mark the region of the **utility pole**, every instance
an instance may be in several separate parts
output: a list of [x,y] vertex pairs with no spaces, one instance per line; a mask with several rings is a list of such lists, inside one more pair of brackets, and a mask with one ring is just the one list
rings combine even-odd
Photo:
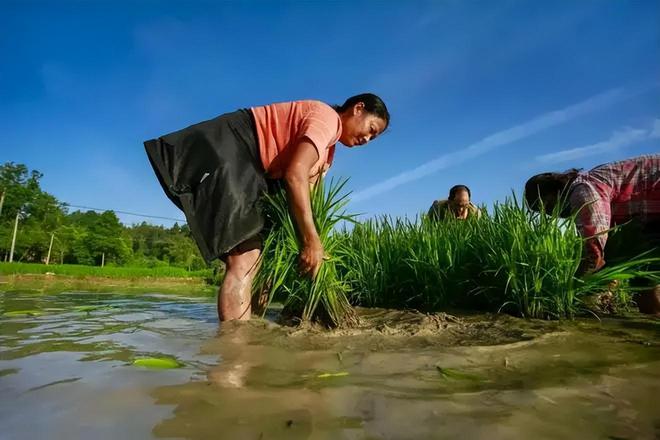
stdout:
[[2,212],[2,209],[5,197],[6,190],[3,190],[1,195],[0,196],[0,216]]
[[50,243],[48,252],[45,264],[48,265],[49,263],[51,252],[53,243],[54,235],[54,231],[51,235]]
[[12,241],[10,251],[9,262],[13,262],[13,257],[17,232],[17,228],[20,215],[20,209],[19,209],[16,215],[14,228]]

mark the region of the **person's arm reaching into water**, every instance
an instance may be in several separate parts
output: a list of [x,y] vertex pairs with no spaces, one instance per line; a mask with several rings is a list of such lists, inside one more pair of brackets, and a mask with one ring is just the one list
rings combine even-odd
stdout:
[[300,257],[300,268],[302,273],[307,274],[314,278],[318,272],[324,256],[324,251],[315,225],[311,208],[310,191],[310,171],[319,158],[319,154],[315,146],[307,138],[303,138],[298,144],[294,145],[288,165],[284,171],[284,175],[289,203],[289,207],[297,226],[301,244]]

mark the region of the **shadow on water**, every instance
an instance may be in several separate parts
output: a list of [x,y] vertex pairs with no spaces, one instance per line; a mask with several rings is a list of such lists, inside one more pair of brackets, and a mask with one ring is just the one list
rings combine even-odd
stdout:
[[[376,309],[360,310],[362,324],[358,329],[327,331],[311,328],[286,328],[267,320],[225,324],[218,330],[214,304],[207,298],[152,294],[65,293],[50,295],[0,291],[0,416],[3,438],[98,438],[283,439],[571,438],[656,438],[660,433],[656,397],[660,392],[660,353],[658,321],[637,316],[569,322],[526,321],[505,316],[480,315],[461,318]],[[152,370],[132,365],[138,357],[165,357],[174,358],[183,368]]]

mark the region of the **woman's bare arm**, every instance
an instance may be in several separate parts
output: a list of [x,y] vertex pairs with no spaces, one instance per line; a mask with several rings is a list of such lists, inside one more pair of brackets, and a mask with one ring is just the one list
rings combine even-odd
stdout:
[[310,171],[319,158],[319,153],[313,144],[308,139],[303,139],[293,147],[288,165],[284,171],[284,178],[286,185],[289,206],[297,226],[301,243],[300,260],[300,268],[303,273],[315,277],[323,260],[323,248],[315,226],[311,208],[310,193]]

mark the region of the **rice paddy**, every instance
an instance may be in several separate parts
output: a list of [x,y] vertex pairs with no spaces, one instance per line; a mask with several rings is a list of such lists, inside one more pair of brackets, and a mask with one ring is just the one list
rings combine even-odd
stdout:
[[262,320],[222,323],[218,332],[216,305],[212,298],[151,291],[140,295],[119,290],[109,294],[86,292],[62,292],[54,294],[0,288],[0,412],[3,439],[51,438],[56,439],[97,438],[276,439],[289,440],[317,438],[423,439],[444,438],[506,439],[515,438],[575,438],[586,439],[658,437],[656,396],[660,393],[660,321],[641,317],[556,321],[523,320],[503,315],[478,314],[436,325],[426,315],[405,311],[357,308],[361,320],[359,328],[322,331],[278,325]]
[[174,278],[213,278],[213,269],[207,269],[195,271],[189,271],[183,268],[167,266],[149,268],[143,267],[130,267],[108,266],[103,267],[68,264],[56,264],[46,265],[38,263],[28,263],[16,262],[10,263],[4,262],[0,262],[0,274],[5,275],[34,274],[42,274],[51,273],[55,275],[76,276],[80,277],[91,276],[113,278],[169,277]]
[[299,277],[297,273],[298,246],[294,221],[288,211],[284,190],[267,197],[266,204],[272,226],[266,238],[261,268],[254,285],[254,293],[270,290],[270,300],[277,298],[285,302],[285,309],[303,321],[318,320],[334,326],[354,323],[353,305],[415,310],[430,312],[457,308],[493,312],[504,312],[528,318],[563,319],[590,312],[588,305],[591,295],[607,292],[613,280],[620,282],[610,297],[611,305],[621,311],[631,305],[631,293],[625,282],[634,277],[644,277],[660,281],[660,272],[645,270],[647,263],[659,260],[644,255],[584,277],[575,276],[582,256],[583,240],[575,231],[575,217],[561,218],[558,209],[548,214],[529,211],[514,195],[495,205],[490,213],[463,221],[451,219],[435,223],[422,215],[412,220],[386,217],[357,222],[355,216],[345,212],[349,194],[342,193],[346,181],[332,181],[326,186],[321,182],[312,192],[312,209],[327,257],[315,281]]

